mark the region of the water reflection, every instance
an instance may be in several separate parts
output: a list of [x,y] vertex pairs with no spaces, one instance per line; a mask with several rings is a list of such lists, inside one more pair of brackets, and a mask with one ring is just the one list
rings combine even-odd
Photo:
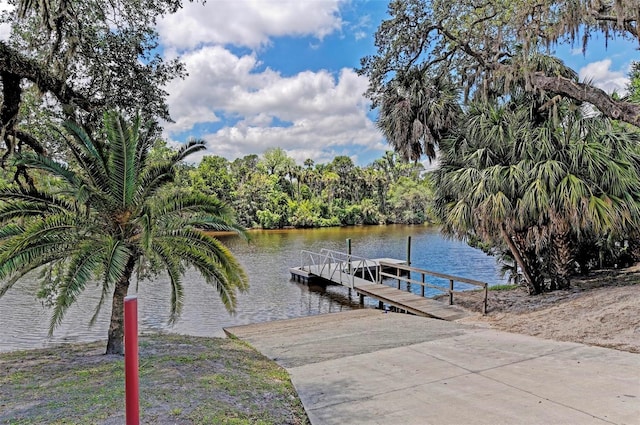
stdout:
[[[364,226],[362,227],[290,230],[250,232],[250,242],[234,236],[220,236],[231,249],[246,270],[250,281],[250,290],[238,297],[237,313],[231,317],[226,311],[215,291],[204,282],[195,271],[188,271],[184,278],[185,294],[183,313],[180,319],[171,327],[167,325],[170,308],[170,287],[168,278],[163,275],[151,282],[141,281],[138,288],[140,331],[164,331],[203,336],[223,336],[222,327],[342,311],[360,307],[355,293],[350,296],[347,288],[336,286],[310,286],[290,280],[289,268],[301,264],[300,250],[318,251],[323,248],[345,251],[347,238],[351,238],[353,255],[371,258],[381,257],[406,258],[407,236],[412,236],[412,265],[439,272],[463,276],[493,283],[499,283],[498,268],[493,259],[461,242],[443,239],[436,229],[420,226]],[[47,337],[50,312],[35,299],[36,283],[32,278],[19,283],[0,299],[0,351],[34,348],[65,342],[74,342],[106,339],[110,302],[106,304],[93,328],[87,326],[100,295],[98,286],[89,287],[80,297],[80,302],[71,307],[64,321],[51,338]],[[418,285],[412,285],[412,291],[419,291]],[[374,306],[373,300],[367,300],[367,306]],[[130,293],[136,292],[133,284]]]

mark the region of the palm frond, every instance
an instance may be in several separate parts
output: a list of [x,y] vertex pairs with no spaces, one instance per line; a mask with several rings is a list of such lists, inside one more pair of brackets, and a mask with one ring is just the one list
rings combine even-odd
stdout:
[[76,206],[72,203],[60,197],[36,190],[28,189],[10,188],[0,189],[0,201],[7,202],[3,206],[7,212],[16,208],[12,201],[24,202],[34,208],[43,208],[49,212],[62,212],[66,211],[71,212],[76,212]]
[[124,275],[127,262],[132,253],[122,241],[117,240],[111,237],[108,237],[99,245],[104,246],[104,254],[102,259],[103,277],[101,296],[94,313],[89,323],[91,327],[97,319],[105,300],[109,295],[112,288]]
[[[67,215],[55,215],[42,220],[34,221],[24,228],[24,233],[7,239],[0,245],[0,280],[33,263],[40,261],[40,257],[47,258],[57,251],[68,252],[69,246],[75,243],[77,234],[74,230],[76,226],[74,218]],[[15,230],[15,226],[10,229]]]
[[195,153],[206,149],[206,144],[204,140],[198,139],[190,139],[170,158],[170,162],[174,165],[183,160],[187,157]]
[[171,289],[171,310],[169,323],[174,323],[181,314],[183,303],[183,298],[182,271],[180,265],[180,259],[171,253],[171,250],[162,243],[154,243],[151,248],[156,255],[160,258],[167,272],[170,279]]
[[50,322],[49,333],[51,335],[56,327],[61,323],[67,310],[76,300],[78,296],[85,288],[86,284],[91,278],[102,262],[103,252],[102,248],[92,243],[87,243],[78,249],[70,259],[67,268],[67,272],[62,281]]
[[109,176],[111,192],[119,208],[125,210],[132,205],[137,182],[136,177],[137,168],[135,163],[136,157],[137,144],[139,139],[138,127],[128,127],[124,117],[115,112],[107,112],[105,116],[104,122],[108,140],[110,141],[109,150]]
[[45,265],[54,263],[65,260],[76,251],[77,245],[68,243],[61,244],[57,242],[44,243],[37,247],[31,247],[21,252],[15,254],[10,258],[5,260],[3,255],[0,253],[0,275],[7,281],[0,286],[0,297],[4,295],[18,280],[27,274]]
[[195,213],[202,214],[207,214],[225,220],[231,224],[234,220],[234,216],[233,212],[228,205],[214,197],[204,195],[197,193],[186,194],[182,193],[170,194],[163,197],[157,197],[154,203],[150,205],[153,215],[159,217],[173,216],[177,215],[182,216]]
[[73,187],[77,186],[79,181],[75,173],[69,169],[66,165],[58,162],[46,156],[29,152],[17,153],[14,156],[14,161],[16,165],[23,165],[30,168],[34,168],[48,172],[53,175],[61,178]]
[[173,240],[176,245],[186,244],[189,248],[193,248],[216,262],[217,267],[221,269],[223,273],[229,277],[231,282],[241,290],[247,289],[248,285],[245,273],[237,261],[231,254],[229,250],[218,240],[198,230],[189,228],[179,228],[156,237],[156,241],[162,241]]
[[141,202],[149,198],[157,192],[157,190],[165,184],[173,181],[175,177],[175,168],[171,163],[167,162],[161,164],[152,166],[145,169],[139,177],[139,183],[135,195],[136,202]]
[[24,226],[14,223],[10,223],[0,227],[0,241],[7,238],[11,238],[20,235],[24,234],[25,230]]
[[71,138],[62,136],[73,156],[87,176],[92,185],[98,190],[107,194],[109,188],[108,169],[108,156],[105,146],[99,142],[99,139],[94,139],[89,136],[83,128],[73,121],[66,121],[64,124],[65,129],[71,134]]

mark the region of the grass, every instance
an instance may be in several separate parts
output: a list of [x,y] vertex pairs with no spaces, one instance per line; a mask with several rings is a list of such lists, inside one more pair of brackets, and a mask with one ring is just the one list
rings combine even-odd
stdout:
[[[293,424],[309,424],[308,419],[285,370],[263,356],[241,341],[221,338],[202,338],[173,335],[149,335],[140,338],[139,356],[141,424]],[[49,349],[0,354],[0,424],[121,424],[125,422],[124,409],[124,362],[122,356],[103,356],[104,342],[78,345],[66,345]]]
[[491,291],[506,291],[518,289],[520,286],[512,284],[501,284],[503,285],[498,285],[490,286],[487,288]]

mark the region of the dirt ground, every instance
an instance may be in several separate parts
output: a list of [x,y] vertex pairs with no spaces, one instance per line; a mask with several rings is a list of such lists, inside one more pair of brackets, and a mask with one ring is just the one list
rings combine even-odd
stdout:
[[640,353],[640,264],[627,269],[599,271],[587,277],[573,279],[571,289],[533,296],[520,289],[489,292],[489,311],[485,317],[480,314],[481,303],[479,294],[455,294],[455,304],[465,307],[474,313],[470,316],[459,321],[507,331],[563,341],[569,341],[633,352]]

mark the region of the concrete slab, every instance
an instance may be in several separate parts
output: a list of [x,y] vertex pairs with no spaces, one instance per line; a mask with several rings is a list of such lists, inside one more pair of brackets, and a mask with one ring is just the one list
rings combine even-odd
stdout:
[[439,358],[448,359],[455,362],[458,366],[472,372],[478,372],[549,355],[556,352],[571,350],[582,345],[570,343],[560,343],[524,335],[507,333],[484,328],[476,328],[472,333],[468,328],[464,334],[441,340],[437,345],[428,342],[414,345],[413,349]]
[[640,366],[635,360],[640,356],[604,348],[580,346],[574,349],[532,359],[526,362],[516,363],[481,373],[497,381],[504,382],[541,397],[576,409],[615,423],[640,424]]
[[[461,325],[441,320],[432,320],[426,321],[420,317],[403,314],[386,313],[371,308],[337,313],[226,328],[226,333],[249,342],[266,356],[276,361],[285,368],[339,358],[343,358],[351,355],[372,352],[387,348],[410,345],[421,342],[464,334]],[[389,338],[390,333],[394,334],[394,338]]]
[[553,341],[403,314],[383,313],[378,310],[369,309],[230,328],[226,332],[244,340],[288,370],[313,425],[355,424],[640,424],[640,355],[578,344]]
[[[296,384],[299,395],[309,401],[309,407],[313,410],[320,408],[332,408],[336,405],[374,397],[397,391],[409,390],[427,383],[468,374],[465,370],[435,358],[402,347],[354,356],[343,359],[336,359],[325,362],[295,367],[289,370],[293,380],[301,385]],[[426,369],[431,370],[427,378],[422,372]]]

